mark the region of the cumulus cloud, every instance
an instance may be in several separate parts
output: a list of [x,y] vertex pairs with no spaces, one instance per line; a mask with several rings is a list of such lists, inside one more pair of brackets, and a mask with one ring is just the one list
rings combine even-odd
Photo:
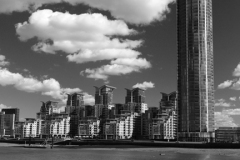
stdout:
[[142,1],[136,0],[121,0],[121,2],[118,1],[120,0],[100,0],[102,1],[96,0],[82,0],[80,1],[93,7],[105,10],[109,10],[114,17],[116,18],[123,19],[128,22],[130,23],[141,24],[147,24],[155,20],[159,20],[160,21],[164,19],[166,14],[170,11],[169,7],[167,6],[171,3],[176,1],[174,0],[140,0]]
[[138,88],[145,89],[145,90],[150,88],[154,88],[155,86],[155,84],[151,82],[146,82],[146,81],[142,83],[138,83],[132,87],[134,88]]
[[221,112],[225,114],[228,115],[240,115],[240,109],[238,108],[234,109],[226,109]]
[[238,125],[236,124],[231,116],[223,112],[215,112],[215,128],[224,127],[237,127]]
[[4,59],[6,59],[4,55],[0,55],[0,66],[6,66],[10,64],[9,62]]
[[236,90],[240,90],[240,77],[239,79],[235,79],[233,82],[232,87],[231,85],[231,89]]
[[233,73],[233,76],[238,77],[240,77],[240,62],[235,69]]
[[227,102],[223,99],[220,99],[216,101],[215,104],[216,107],[230,107],[235,105],[231,105],[233,104]]
[[89,93],[84,92],[83,95],[84,93],[84,104],[93,105],[94,105],[95,99],[93,96],[88,94]]
[[81,53],[73,54],[67,56],[68,60],[74,62],[78,63],[82,63],[86,62],[93,61],[110,60],[118,58],[134,58],[138,57],[141,53],[138,52],[130,49],[105,49],[96,51],[92,51],[87,49],[87,50],[82,51]]
[[233,81],[232,80],[228,80],[218,85],[218,89],[224,89],[230,87],[233,83]]
[[5,108],[12,108],[12,107],[4,105],[5,104],[0,104],[0,111]]
[[33,13],[30,17],[28,22],[20,23],[16,24],[16,31],[19,36],[19,39],[23,41],[36,37],[41,41],[32,48],[37,51],[42,51],[48,53],[54,53],[60,50],[69,53],[79,52],[83,51],[82,56],[91,58],[91,54],[84,50],[91,50],[96,57],[97,52],[93,52],[98,50],[114,48],[118,49],[133,48],[138,47],[143,41],[132,41],[127,39],[123,40],[116,38],[109,37],[119,35],[123,36],[130,35],[136,33],[136,31],[132,29],[129,29],[125,22],[118,20],[108,20],[108,18],[98,13],[91,14],[87,13],[78,15],[74,14],[57,12],[53,12],[52,10],[46,9],[44,10],[39,10]]
[[112,76],[123,75],[128,74],[134,72],[140,72],[141,69],[146,69],[151,67],[151,65],[146,59],[142,58],[132,58],[128,59],[124,58],[120,58],[120,59],[113,60],[110,65],[105,65],[99,68],[93,69],[87,69],[83,71],[79,74],[84,75],[86,74],[88,78],[98,79],[107,80],[110,75]]
[[232,80],[228,80],[224,82],[219,85],[218,86],[219,89],[223,89],[228,88],[235,90],[240,90],[240,62],[235,69],[234,68],[233,75],[234,77],[238,77]]
[[[142,1],[136,0],[120,0],[122,1],[116,0],[63,0],[73,5],[83,3],[92,7],[97,8],[104,10],[110,11],[113,17],[120,19],[122,19],[130,23],[137,24],[148,24],[156,20],[160,21],[164,19],[166,15],[170,10],[168,5],[176,1],[174,0],[140,0]],[[36,9],[44,4],[55,3],[60,3],[63,1],[61,0],[20,0],[22,1],[16,0],[1,0],[0,11],[0,12],[5,13],[10,13],[13,11],[21,11],[32,10]]]
[[52,78],[46,79],[42,81],[40,81],[35,78],[31,76],[27,77],[25,77],[18,73],[13,73],[8,70],[5,68],[0,68],[0,85],[3,86],[13,86],[17,89],[23,91],[31,93],[35,93],[38,92],[42,94],[42,95],[46,95],[51,97],[55,99],[59,99],[60,100],[65,101],[67,97],[65,93],[68,93],[81,92],[81,89],[77,88],[63,88],[61,87],[59,82],[56,80]]
[[230,97],[231,102],[232,101],[236,101],[237,99],[237,97]]
[[[121,75],[128,74],[132,72],[140,72],[141,69],[146,69],[151,67],[151,64],[146,59],[138,57],[142,54],[138,51],[132,50],[142,45],[143,41],[141,40],[134,40],[124,39],[123,37],[138,33],[134,30],[129,28],[125,22],[121,20],[109,20],[107,17],[97,13],[93,14],[87,13],[78,15],[67,13],[56,12],[46,9],[37,11],[31,15],[28,22],[20,23],[15,26],[20,40],[25,41],[32,38],[37,37],[40,42],[32,47],[36,51],[41,51],[54,54],[58,51],[63,51],[68,54],[67,59],[71,62],[81,63],[101,61],[104,60],[109,60],[110,64],[101,66],[101,67],[93,69],[87,69],[81,72],[82,75],[87,75],[88,78],[101,79],[107,80],[110,75]],[[117,38],[117,36],[121,36],[121,38]]]
[[216,128],[221,127],[238,127],[238,126],[234,121],[234,119],[230,116],[239,115],[240,115],[240,109],[236,108],[238,109],[225,109],[221,111],[223,112],[215,112],[215,124]]

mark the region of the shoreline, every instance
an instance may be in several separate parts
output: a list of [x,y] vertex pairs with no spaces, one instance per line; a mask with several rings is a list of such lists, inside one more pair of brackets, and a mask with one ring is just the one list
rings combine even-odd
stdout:
[[[121,148],[125,146],[128,146],[128,148],[150,148],[148,147],[156,148],[154,147],[161,148],[184,148],[205,149],[240,149],[240,143],[209,143],[189,142],[173,142],[153,141],[145,141],[141,140],[127,141],[108,141],[104,140],[90,141],[89,140],[79,141],[68,140],[66,141],[58,142],[54,143],[54,146],[70,146],[68,145],[77,146],[104,146],[109,146],[109,148],[113,147],[114,146],[118,146],[118,148]],[[0,143],[7,143],[12,144],[10,143],[16,144],[20,144],[24,145],[25,144],[29,145],[29,141],[25,140],[1,140]],[[40,144],[44,141],[40,140],[33,140],[32,139],[31,144]]]

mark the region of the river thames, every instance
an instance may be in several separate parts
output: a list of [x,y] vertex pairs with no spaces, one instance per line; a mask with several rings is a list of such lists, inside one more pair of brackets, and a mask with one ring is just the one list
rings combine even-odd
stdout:
[[136,146],[120,146],[122,147],[117,146],[113,147],[105,146],[54,146],[54,149],[48,148],[44,149],[34,148],[24,148],[24,145],[12,144],[0,143],[0,160],[209,160],[239,160],[240,154],[240,149],[198,149],[176,148],[143,148]]

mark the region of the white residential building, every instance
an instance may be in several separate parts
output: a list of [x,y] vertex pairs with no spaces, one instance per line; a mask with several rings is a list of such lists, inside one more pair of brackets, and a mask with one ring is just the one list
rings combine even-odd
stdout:
[[70,117],[61,119],[55,120],[53,120],[49,123],[45,124],[50,128],[46,130],[51,132],[49,134],[53,136],[55,136],[66,137],[68,134],[70,130]]
[[119,117],[114,119],[108,119],[104,125],[103,129],[103,133],[106,139],[130,139],[132,137],[134,124],[134,120],[135,114],[133,113],[127,113],[125,114],[119,115]]
[[91,120],[81,120],[79,126],[79,136],[84,137],[89,137],[89,138],[91,137],[92,138],[96,136],[98,136],[100,130],[99,129],[100,120],[93,120],[89,119]]

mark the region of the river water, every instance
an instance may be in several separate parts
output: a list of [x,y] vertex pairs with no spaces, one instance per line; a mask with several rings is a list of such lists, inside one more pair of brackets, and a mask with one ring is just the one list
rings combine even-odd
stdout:
[[121,148],[115,148],[101,147],[97,148],[93,147],[89,148],[81,147],[54,147],[53,149],[49,148],[45,149],[30,148],[24,148],[21,146],[0,146],[0,160],[239,160],[240,150],[206,150],[208,149],[203,150],[193,149],[155,148],[129,148],[125,147]]

